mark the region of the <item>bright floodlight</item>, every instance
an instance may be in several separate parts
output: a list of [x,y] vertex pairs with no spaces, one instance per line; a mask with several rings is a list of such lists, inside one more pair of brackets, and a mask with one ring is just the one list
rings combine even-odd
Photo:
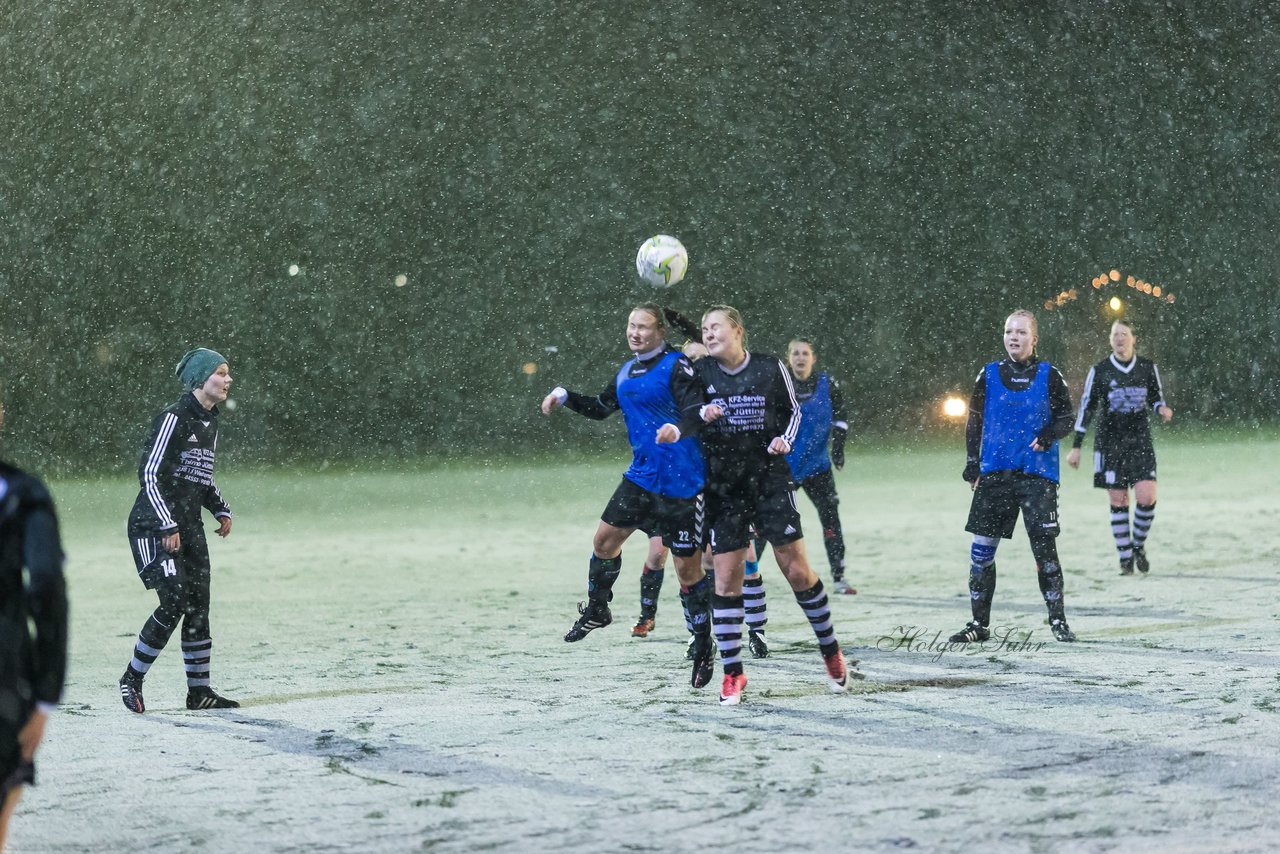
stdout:
[[1122,301],[1117,297],[1112,296],[1110,299],[1108,304],[1111,310],[1115,312],[1119,312],[1122,306]]
[[944,415],[950,418],[958,418],[964,416],[967,411],[967,403],[962,399],[955,396],[950,396],[945,399],[942,406],[942,410]]
[[296,276],[299,274],[300,270],[299,266],[296,264],[291,264],[288,269],[288,274],[291,276]]

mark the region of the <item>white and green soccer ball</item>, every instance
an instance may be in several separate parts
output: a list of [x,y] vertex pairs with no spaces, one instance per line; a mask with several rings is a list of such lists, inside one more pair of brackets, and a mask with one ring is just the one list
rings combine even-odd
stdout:
[[636,259],[636,270],[641,279],[653,287],[665,288],[676,284],[682,280],[686,272],[688,264],[688,253],[679,240],[672,236],[660,234],[647,240],[640,246]]

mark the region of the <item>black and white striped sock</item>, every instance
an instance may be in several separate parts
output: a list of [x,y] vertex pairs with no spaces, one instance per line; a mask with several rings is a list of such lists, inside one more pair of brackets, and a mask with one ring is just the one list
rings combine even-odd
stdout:
[[207,638],[202,640],[182,642],[182,651],[186,673],[188,688],[208,687],[210,683],[210,663],[212,640]]
[[814,586],[806,590],[794,592],[796,598],[816,634],[824,658],[834,655],[840,650],[835,636],[828,599],[820,579]]
[[768,618],[765,589],[762,576],[758,573],[744,577],[743,588],[744,618],[749,632],[760,634],[764,633]]
[[133,656],[127,668],[140,681],[147,673],[165,646],[173,630],[173,626],[167,626],[160,622],[153,613],[144,626],[136,641]]
[[1132,558],[1132,544],[1130,529],[1129,510],[1128,506],[1121,506],[1111,505],[1110,510],[1111,528],[1118,552],[1120,561],[1126,561]]
[[744,600],[742,596],[722,596],[713,592],[711,599],[712,605],[712,628],[721,658],[725,674],[741,674],[743,670],[741,654],[742,650],[742,627],[744,619]]
[[1135,508],[1133,519],[1133,548],[1143,548],[1154,520],[1156,503],[1148,504],[1137,503]]

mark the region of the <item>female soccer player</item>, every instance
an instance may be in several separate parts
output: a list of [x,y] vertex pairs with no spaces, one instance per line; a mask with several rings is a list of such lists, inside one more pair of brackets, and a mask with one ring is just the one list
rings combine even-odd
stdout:
[[1018,309],[1005,320],[1003,339],[1007,358],[988,364],[978,375],[970,401],[966,432],[967,462],[962,476],[974,490],[966,530],[974,535],[971,551],[970,586],[972,620],[949,640],[956,643],[980,642],[989,639],[990,610],[996,583],[995,556],[999,540],[1011,538],[1020,511],[1037,566],[1039,586],[1048,610],[1051,630],[1057,640],[1067,642],[1076,640],[1064,617],[1063,578],[1056,547],[1059,526],[1057,500],[1059,473],[1057,442],[1071,430],[1073,412],[1067,387],[1058,369],[1034,355],[1039,331],[1033,314]]
[[784,456],[793,449],[801,417],[789,373],[778,358],[746,351],[746,330],[739,312],[730,306],[715,306],[702,317],[702,341],[710,355],[695,364],[705,405],[679,422],[661,425],[656,441],[667,444],[696,433],[701,437],[707,461],[706,499],[715,574],[715,592],[712,598],[713,628],[725,672],[720,699],[722,705],[738,705],[746,682],[741,656],[744,615],[743,580],[752,527],[773,546],[777,562],[817,635],[832,692],[845,692],[849,676],[833,627],[826,591],[807,561],[799,517],[790,486],[790,472]]
[[119,683],[123,704],[134,713],[145,712],[142,690],[143,679],[181,621],[182,625],[181,645],[188,687],[187,709],[234,708],[240,704],[218,694],[210,686],[211,633],[209,619],[210,597],[210,561],[201,514],[202,508],[209,510],[218,521],[217,535],[225,538],[232,530],[232,513],[215,484],[213,475],[218,433],[218,405],[227,399],[232,380],[226,358],[210,349],[195,349],[185,354],[174,370],[186,391],[178,401],[157,416],[139,464],[140,490],[128,519],[128,535],[138,574],[145,587],[156,592],[160,603],[140,631],[132,657]]
[[60,699],[65,682],[68,614],[63,571],[63,555],[53,502],[41,481],[8,464],[0,461],[0,675],[0,809],[0,852],[4,849],[8,824],[19,799],[22,785],[35,783],[34,757],[43,737],[48,716]]
[[838,510],[839,501],[831,465],[840,471],[844,464],[844,446],[848,431],[841,390],[837,382],[825,371],[814,372],[816,357],[811,340],[793,339],[788,346],[788,364],[795,381],[795,392],[801,408],[802,418],[794,449],[786,456],[793,478],[815,505],[823,528],[823,541],[833,579],[833,592],[841,594],[852,594],[857,592],[845,579],[845,548]]
[[[1145,552],[1145,542],[1154,519],[1156,500],[1156,461],[1149,421],[1151,411],[1158,413],[1165,424],[1172,419],[1173,411],[1165,402],[1158,370],[1154,362],[1135,354],[1136,338],[1132,322],[1116,319],[1110,330],[1111,355],[1090,369],[1083,389],[1072,448],[1067,457],[1068,466],[1078,468],[1087,427],[1095,412],[1101,411],[1094,442],[1094,487],[1108,491],[1112,530],[1120,560],[1120,575],[1132,575],[1135,567],[1144,574],[1149,571],[1149,562]],[[1131,531],[1129,514],[1130,487],[1136,500]]]
[[621,409],[628,431],[634,457],[603,513],[594,538],[588,577],[588,603],[579,605],[579,617],[564,637],[567,642],[579,642],[591,631],[611,624],[612,587],[620,572],[622,545],[637,528],[662,536],[673,557],[681,585],[681,599],[690,615],[695,641],[691,685],[701,688],[710,681],[714,668],[714,647],[710,641],[709,610],[710,585],[700,566],[702,499],[704,464],[698,442],[692,439],[663,446],[654,441],[659,425],[682,418],[687,410],[696,411],[702,402],[690,360],[664,342],[666,323],[662,310],[653,303],[635,306],[628,316],[626,340],[633,357],[624,363],[601,393],[591,398],[558,386],[542,400],[541,410],[548,415],[561,405],[592,419],[602,419]]

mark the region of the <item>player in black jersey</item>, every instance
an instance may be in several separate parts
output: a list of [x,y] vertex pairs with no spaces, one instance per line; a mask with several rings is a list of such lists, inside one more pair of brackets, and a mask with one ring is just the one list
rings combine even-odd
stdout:
[[[1124,319],[1113,322],[1110,333],[1111,355],[1091,368],[1086,378],[1075,428],[1073,447],[1067,458],[1068,465],[1078,469],[1083,441],[1090,421],[1095,413],[1100,413],[1094,440],[1094,487],[1108,490],[1112,531],[1119,556],[1121,575],[1132,575],[1135,567],[1144,574],[1150,570],[1144,544],[1154,519],[1156,500],[1156,460],[1149,421],[1150,412],[1158,413],[1165,424],[1172,419],[1173,410],[1166,404],[1157,367],[1153,361],[1135,354],[1136,338],[1132,324]],[[1131,529],[1129,514],[1129,491],[1132,487],[1136,502]]]
[[[748,629],[748,646],[753,658],[764,658],[769,655],[769,649],[765,634],[768,621],[767,598],[763,575],[759,571],[759,558],[765,543],[753,532],[751,545],[745,558],[743,588],[745,623]],[[688,339],[681,349],[684,354],[693,361],[706,357],[708,353],[701,340],[701,326],[680,313],[670,309],[663,309],[671,325],[683,332]],[[705,543],[702,566],[714,585],[714,571],[713,558],[709,543]],[[694,656],[694,641],[691,637],[687,656],[691,661]],[[710,519],[703,526],[709,526]]]
[[63,571],[63,555],[54,505],[48,491],[38,479],[5,462],[0,462],[0,852],[4,849],[8,824],[19,799],[22,785],[35,783],[34,757],[43,738],[48,716],[61,699],[66,673],[68,612]]
[[232,380],[226,359],[213,350],[195,349],[185,354],[174,370],[187,393],[154,419],[151,435],[139,463],[140,490],[128,519],[127,532],[140,581],[159,596],[159,605],[139,632],[132,658],[119,682],[123,703],[131,712],[144,713],[142,681],[181,620],[182,651],[188,686],[187,709],[234,708],[240,704],[216,693],[210,686],[211,631],[209,621],[210,593],[210,561],[201,512],[205,508],[218,519],[217,535],[227,537],[232,529],[232,513],[213,480],[218,430],[218,405],[227,399]]
[[695,363],[705,405],[678,423],[663,424],[656,439],[664,444],[695,433],[701,437],[707,464],[706,498],[716,589],[712,599],[713,627],[725,672],[720,702],[725,705],[739,704],[746,681],[741,656],[744,615],[743,578],[752,525],[773,546],[777,562],[817,635],[833,692],[844,692],[850,677],[834,632],[827,596],[820,579],[808,563],[785,455],[791,451],[801,419],[789,372],[778,358],[746,350],[746,329],[736,308],[716,305],[702,317],[702,341],[710,356]]
[[1037,566],[1039,586],[1048,611],[1051,630],[1058,641],[1071,642],[1077,639],[1065,620],[1062,572],[1055,541],[1059,531],[1057,495],[1059,478],[1058,440],[1070,432],[1073,416],[1070,394],[1058,369],[1034,355],[1039,331],[1033,314],[1019,309],[1006,318],[1003,337],[1007,358],[988,364],[978,375],[970,401],[966,435],[967,462],[962,475],[974,491],[966,530],[973,535],[969,583],[972,620],[949,640],[954,643],[982,642],[989,638],[990,611],[996,583],[995,555],[1000,539],[1011,539],[1020,512]]

